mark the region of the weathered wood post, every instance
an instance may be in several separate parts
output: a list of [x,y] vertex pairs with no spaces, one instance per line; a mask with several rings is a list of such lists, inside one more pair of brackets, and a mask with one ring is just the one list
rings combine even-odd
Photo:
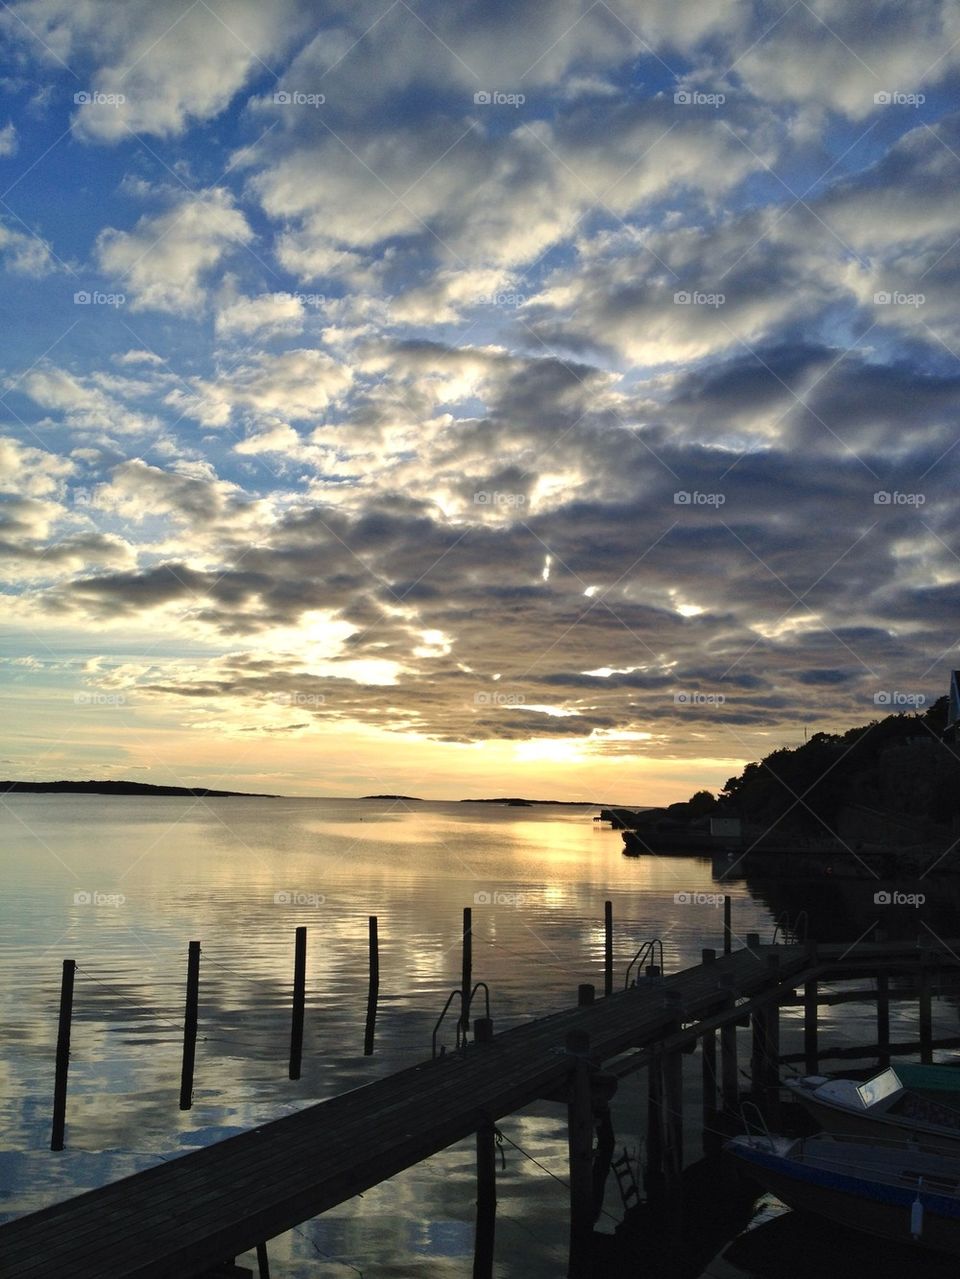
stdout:
[[780,996],[777,992],[780,982],[780,955],[774,952],[767,957],[774,992],[769,1002],[765,1030],[765,1055],[766,1063],[764,1087],[765,1091],[765,1102],[770,1122],[778,1132],[780,1127]]
[[732,952],[732,928],[731,924],[732,902],[731,895],[725,893],[724,898],[723,946],[724,955]]
[[[701,1042],[702,1127],[702,1145],[705,1154],[716,1153],[719,1145],[719,1136],[717,1118],[718,1091],[717,1086],[717,1038],[715,1030],[709,1030],[702,1035]],[[702,965],[707,966],[716,962],[716,950],[704,948],[702,952]]]
[[73,996],[76,967],[76,960],[63,960],[57,1039],[53,1115],[50,1149],[54,1151],[62,1151],[64,1146],[67,1089],[70,1047]]
[[368,920],[369,978],[364,1044],[364,1055],[372,1055],[374,1051],[374,1038],[379,989],[379,960],[378,917],[372,914]]
[[305,1008],[306,956],[307,930],[305,926],[297,926],[295,934],[295,952],[289,1069],[289,1078],[294,1081],[300,1078],[301,1072]]
[[198,1019],[200,953],[200,941],[190,941],[188,949],[188,963],[184,1025],[184,1037],[179,1106],[181,1110],[191,1109],[195,1060]]
[[495,1126],[492,1121],[486,1121],[478,1128],[476,1136],[477,1188],[476,1215],[473,1279],[492,1279],[493,1271],[497,1195],[496,1188],[496,1153]]
[[466,906],[463,910],[462,941],[462,948],[461,1013],[460,1024],[465,1038],[470,1025],[469,1012],[470,998],[472,987],[472,909]]
[[878,1065],[884,1068],[890,1066],[890,1013],[889,974],[885,972],[880,972],[877,978],[877,1023]]
[[568,1279],[590,1279],[592,1273],[593,1195],[593,1126],[589,1058],[590,1038],[585,1031],[569,1031],[566,1037],[566,1049],[572,1058],[568,1098],[568,1136],[570,1203],[570,1222]]
[[927,959],[927,950],[923,947],[920,952],[919,993],[919,1026],[921,1063],[928,1064],[932,1062],[932,1020],[931,975]]
[[578,986],[578,1006],[581,1007],[594,1005],[595,1000],[595,988],[593,984],[587,983],[583,983]]
[[258,1279],[270,1279],[269,1263],[266,1243],[260,1243],[256,1245],[256,1254],[258,1266]]
[[734,1013],[736,1002],[736,992],[731,979],[721,981],[720,988],[729,990],[729,997],[725,1006],[730,1018],[721,1026],[720,1034],[721,1054],[721,1087],[723,1112],[727,1116],[732,1116],[736,1112],[739,1101],[738,1051],[737,1040],[737,1025]]
[[663,1055],[658,1045],[653,1045],[649,1056],[647,1098],[646,1155],[647,1159],[644,1175],[648,1201],[655,1206],[662,1205],[664,1189],[663,1163],[664,1159],[663,1102]]
[[[663,1167],[664,1171],[664,1185],[669,1226],[672,1232],[678,1230],[682,1217],[683,1123],[682,1065],[683,1055],[678,1048],[665,1053],[663,1059],[664,1149]],[[667,1004],[678,1012],[676,1021],[670,1028],[672,1032],[679,1031],[682,1020],[679,995],[675,992],[667,992]]]
[[612,901],[606,901],[604,911],[604,996],[611,996],[613,989],[613,920]]

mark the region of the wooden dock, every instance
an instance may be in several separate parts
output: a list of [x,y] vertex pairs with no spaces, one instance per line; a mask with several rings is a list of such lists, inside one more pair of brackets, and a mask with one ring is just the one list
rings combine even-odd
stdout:
[[[593,1213],[584,1211],[583,1199],[592,1169],[593,1122],[598,1094],[589,1079],[608,1081],[608,1098],[618,1076],[651,1063],[651,1104],[666,1103],[668,1117],[678,1106],[679,1054],[702,1042],[714,1073],[713,1103],[720,1078],[736,1092],[736,1024],[750,1016],[754,1026],[753,1075],[769,1084],[779,1065],[778,1010],[801,984],[815,1030],[806,1047],[816,1054],[817,982],[830,976],[883,971],[930,971],[938,957],[904,946],[817,947],[804,945],[761,946],[753,936],[747,948],[719,957],[707,950],[702,964],[670,976],[642,977],[637,985],[593,1002],[592,987],[581,988],[582,1005],[534,1021],[398,1073],[124,1179],[0,1226],[0,1272],[8,1279],[39,1279],[61,1274],[76,1279],[170,1279],[213,1274],[231,1259],[269,1240],[468,1136],[478,1133],[478,1152],[488,1149],[491,1183],[492,1173],[492,1123],[541,1098],[567,1102],[571,1137],[571,1275],[590,1274],[583,1261],[583,1231],[592,1232]],[[677,1131],[669,1117],[665,1127],[676,1159]],[[722,1069],[716,1070],[716,1032],[721,1036]]]

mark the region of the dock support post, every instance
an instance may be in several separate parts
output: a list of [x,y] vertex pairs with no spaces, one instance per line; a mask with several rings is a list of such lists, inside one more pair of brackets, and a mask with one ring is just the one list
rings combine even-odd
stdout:
[[581,1007],[593,1005],[595,1000],[595,987],[589,983],[583,983],[578,986],[578,1006]]
[[932,1060],[932,1016],[931,993],[931,977],[925,953],[921,950],[920,965],[919,1024],[920,1048],[920,1055],[922,1064],[930,1064]]
[[64,1145],[67,1088],[70,1048],[73,994],[76,968],[76,960],[63,960],[57,1042],[52,1133],[50,1149],[54,1151],[63,1151]]
[[198,1017],[200,955],[200,941],[189,941],[182,1067],[179,1106],[181,1110],[191,1109],[194,1073]]
[[295,955],[289,1067],[289,1079],[298,1080],[301,1075],[305,1003],[307,928],[303,926],[297,926],[295,934]]
[[702,1143],[704,1154],[708,1155],[717,1153],[719,1146],[719,1136],[717,1120],[717,1102],[718,1098],[717,1079],[717,1039],[715,1030],[710,1030],[704,1033],[701,1043],[702,1093]]
[[720,1030],[721,1058],[721,1080],[722,1106],[725,1116],[735,1115],[739,1101],[738,1052],[736,1019],[734,1015],[735,1003],[735,994],[731,993],[726,1009],[730,1015],[728,1021],[723,1024]]
[[650,1054],[648,1070],[646,1148],[646,1166],[644,1172],[644,1181],[648,1202],[658,1206],[662,1204],[664,1187],[663,1170],[663,1056],[658,1046],[654,1046]]
[[364,1043],[364,1055],[372,1055],[374,1051],[374,1038],[379,988],[379,961],[378,916],[369,916],[368,931],[369,959],[369,981]]
[[724,954],[729,954],[732,950],[732,928],[731,923],[732,899],[729,894],[724,894],[724,901],[723,942],[723,948]]
[[496,1154],[495,1125],[491,1120],[478,1127],[476,1138],[477,1172],[477,1201],[473,1274],[473,1279],[492,1279],[493,1271],[496,1210],[497,1197],[496,1188]]
[[878,974],[877,981],[878,992],[877,997],[877,1024],[878,1064],[882,1069],[890,1066],[890,1015],[889,992],[889,975],[884,972]]
[[[780,1011],[778,994],[774,993],[768,1003],[765,1030],[765,1102],[769,1121],[778,1132],[780,1128]],[[779,985],[779,955],[775,953],[768,956],[768,964],[771,974],[771,982],[776,990]]]
[[466,906],[463,910],[462,941],[461,1019],[460,1023],[465,1038],[470,1024],[469,1013],[470,997],[472,989],[472,909]]
[[611,996],[613,989],[613,916],[612,901],[605,901],[604,913],[604,996]]
[[804,982],[804,1046],[805,1070],[807,1074],[818,1074],[818,982],[815,977]]
[[755,1100],[763,1096],[766,1079],[766,1039],[767,1011],[765,1005],[755,1009],[751,1016],[751,1061],[750,1068],[751,1090]]
[[665,1129],[664,1156],[664,1174],[667,1212],[671,1228],[675,1229],[679,1225],[682,1213],[683,1124],[682,1069],[682,1054],[678,1050],[665,1053],[663,1074],[664,1082]]
[[258,1279],[270,1279],[269,1264],[266,1243],[260,1243],[256,1245],[256,1253],[258,1268]]
[[570,1202],[570,1223],[568,1279],[590,1279],[592,1271],[593,1197],[593,1124],[589,1061],[589,1035],[582,1031],[570,1031],[566,1038],[566,1049],[573,1061],[570,1079],[568,1101],[568,1135]]

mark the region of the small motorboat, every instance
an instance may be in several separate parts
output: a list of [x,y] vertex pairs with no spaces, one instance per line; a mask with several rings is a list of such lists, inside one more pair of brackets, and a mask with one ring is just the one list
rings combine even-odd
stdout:
[[785,1081],[785,1085],[791,1095],[827,1132],[903,1141],[914,1137],[927,1147],[960,1157],[960,1070],[950,1066],[920,1065],[904,1065],[887,1068],[865,1082],[814,1075]]
[[794,1210],[811,1212],[867,1234],[916,1245],[960,1257],[960,1159],[912,1142],[876,1140],[826,1134],[796,1139],[762,1133],[735,1137],[726,1143],[723,1149],[735,1158],[742,1170]]

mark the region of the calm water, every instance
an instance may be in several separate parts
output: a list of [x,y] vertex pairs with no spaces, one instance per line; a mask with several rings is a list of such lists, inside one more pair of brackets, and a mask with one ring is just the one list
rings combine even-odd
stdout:
[[[578,982],[602,984],[603,902],[614,901],[617,983],[642,940],[663,937],[668,972],[697,961],[702,945],[721,945],[721,912],[709,905],[674,901],[675,893],[717,893],[709,860],[622,857],[620,838],[581,809],[376,801],[143,799],[82,796],[13,796],[0,809],[6,892],[0,904],[2,1215],[20,1214],[428,1057],[432,1027],[448,993],[459,982],[461,908],[474,905],[474,979],[488,981],[497,1031],[573,1002]],[[288,1276],[461,1276],[471,1273],[475,1150],[467,1141],[270,1243],[273,1273]],[[534,1163],[508,1146],[506,1170],[498,1176],[497,1274],[536,1279],[565,1273],[565,1189]],[[66,1151],[48,1151],[60,966],[64,957],[78,960]],[[188,940],[202,941],[201,1026],[193,1110],[177,1110],[185,965]],[[503,1120],[502,1131],[559,1178],[566,1177],[565,1115],[545,1102]],[[302,1080],[286,1079],[294,929],[308,925],[308,998]],[[381,944],[381,994],[375,1057],[362,1057],[367,974],[367,916],[378,914]],[[771,939],[781,902],[734,882],[734,926]],[[623,1081],[613,1107],[619,1146],[641,1147],[645,1076]],[[870,1040],[868,1018],[848,1004],[831,1038]],[[699,1060],[684,1059],[691,1119],[699,1107]],[[599,1229],[612,1230],[622,1211],[614,1184]],[[784,1052],[798,1047],[796,1016],[784,1013]],[[935,1032],[957,1021],[952,1006],[940,1005]],[[699,1133],[688,1123],[689,1158],[699,1154]],[[909,1036],[910,1022],[894,1017],[893,1038]],[[860,889],[842,926],[858,923]],[[835,913],[840,898],[834,884],[825,899]],[[727,1265],[723,1275],[760,1273]]]

